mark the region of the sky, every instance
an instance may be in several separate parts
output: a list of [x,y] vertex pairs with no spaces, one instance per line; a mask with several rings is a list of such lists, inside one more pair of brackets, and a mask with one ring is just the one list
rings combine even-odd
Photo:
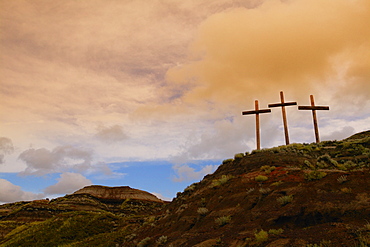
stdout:
[[[87,185],[128,186],[150,192],[165,200],[170,200],[192,183],[215,171],[224,159],[232,158],[236,153],[249,152],[256,148],[254,116],[242,116],[240,112],[254,109],[254,101],[259,100],[260,109],[280,101],[279,92],[284,91],[285,101],[296,101],[300,105],[310,105],[309,96],[314,95],[316,105],[329,106],[330,111],[317,111],[321,140],[340,140],[358,132],[370,129],[370,4],[368,0],[175,0],[91,0],[87,1],[61,0],[0,0],[0,203],[56,197],[71,193]],[[315,141],[311,111],[298,111],[297,105],[286,107],[291,143],[310,143]],[[261,114],[261,147],[266,148],[285,145],[281,109],[273,108],[271,114]]]

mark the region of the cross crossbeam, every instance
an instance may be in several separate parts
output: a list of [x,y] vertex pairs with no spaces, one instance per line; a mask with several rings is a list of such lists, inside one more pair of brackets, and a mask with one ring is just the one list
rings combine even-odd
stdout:
[[270,108],[277,107],[281,107],[282,109],[282,115],[284,127],[285,138],[286,144],[287,146],[289,143],[289,137],[287,121],[285,106],[288,106],[297,105],[297,102],[285,102],[284,99],[284,94],[282,90],[280,93],[280,95],[281,103],[269,104],[268,107]]
[[314,100],[314,96],[312,95],[310,95],[310,99],[311,105],[309,106],[298,106],[298,109],[301,110],[312,110],[313,119],[314,129],[315,133],[316,143],[319,143],[320,141],[318,127],[316,112],[316,110],[329,110],[329,106],[316,106]]
[[259,107],[258,100],[255,100],[255,110],[248,111],[244,111],[243,110],[242,115],[246,115],[255,114],[256,116],[256,134],[257,150],[260,150],[260,129],[259,118],[259,114],[266,113],[268,113],[272,111],[269,109],[259,109]]

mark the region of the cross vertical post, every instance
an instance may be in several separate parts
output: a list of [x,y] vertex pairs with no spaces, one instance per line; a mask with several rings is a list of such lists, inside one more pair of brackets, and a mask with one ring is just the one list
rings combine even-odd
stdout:
[[271,104],[268,105],[269,108],[276,107],[281,107],[282,109],[282,114],[284,129],[286,145],[287,145],[291,142],[289,142],[289,137],[287,121],[285,106],[297,105],[297,102],[285,102],[284,99],[284,94],[282,90],[280,93],[280,95],[281,103]]
[[242,115],[246,115],[255,114],[256,116],[256,136],[257,150],[260,150],[260,127],[259,118],[259,114],[264,113],[268,113],[272,111],[269,109],[261,109],[260,111],[258,101],[259,100],[255,100],[255,110],[249,111],[244,111],[243,110]]
[[313,120],[315,135],[316,143],[319,143],[320,141],[319,135],[317,118],[316,114],[316,110],[329,110],[329,106],[316,106],[314,100],[314,96],[312,95],[310,95],[310,99],[311,105],[309,106],[298,106],[298,109],[301,110],[312,110]]

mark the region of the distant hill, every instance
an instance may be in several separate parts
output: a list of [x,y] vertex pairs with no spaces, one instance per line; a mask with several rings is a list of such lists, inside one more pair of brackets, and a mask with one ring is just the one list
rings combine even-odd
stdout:
[[125,187],[112,188],[101,186],[94,186],[83,189],[76,193],[49,201],[41,200],[30,202],[22,202],[0,205],[0,246],[177,246],[195,246],[199,247],[220,246],[266,246],[270,247],[289,246],[311,247],[316,246],[370,246],[370,130],[354,135],[341,141],[327,141],[316,144],[294,144],[255,151],[249,154],[236,154],[234,158],[225,160],[215,173],[206,176],[200,182],[190,185],[170,203],[161,201],[149,193]]

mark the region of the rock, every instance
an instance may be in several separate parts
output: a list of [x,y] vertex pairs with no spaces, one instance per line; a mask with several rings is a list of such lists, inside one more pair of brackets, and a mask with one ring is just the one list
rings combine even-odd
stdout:
[[88,194],[97,198],[107,200],[121,200],[132,199],[149,201],[158,202],[164,202],[155,196],[154,195],[144,191],[136,189],[130,188],[129,186],[111,187],[96,185],[90,185],[92,186],[87,186],[73,193],[74,194]]

